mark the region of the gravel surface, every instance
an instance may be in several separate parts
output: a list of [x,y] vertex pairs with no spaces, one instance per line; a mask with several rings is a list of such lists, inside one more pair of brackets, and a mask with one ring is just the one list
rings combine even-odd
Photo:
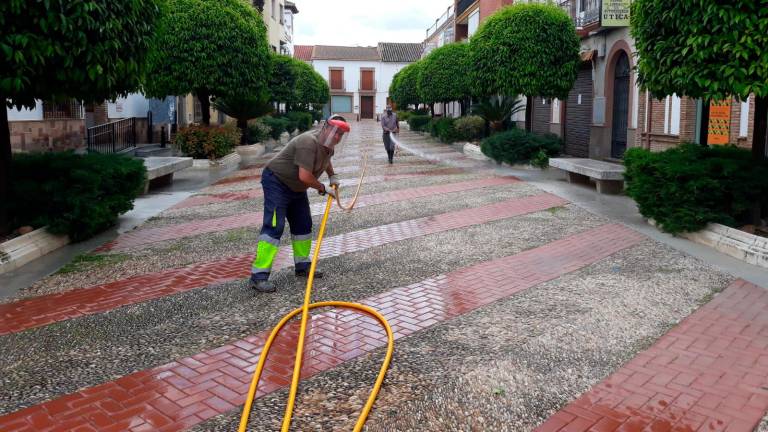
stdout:
[[[582,270],[538,286],[407,338],[397,341],[393,363],[365,431],[523,431],[532,429],[571,400],[611,373],[728,284],[729,278],[696,260],[652,241],[645,241]],[[374,381],[384,354],[381,349],[369,355],[326,372],[302,384],[293,424],[294,431],[350,431]],[[279,430],[287,391],[280,391],[256,401],[249,430],[261,431]],[[197,426],[194,431],[233,431],[241,413],[233,411]]]
[[[126,278],[131,276],[175,268],[194,263],[215,260],[254,252],[260,227],[250,227],[155,243],[149,246],[115,253],[121,259],[81,267],[76,271],[55,274],[44,279],[18,294],[17,298],[95,285]],[[330,213],[326,234],[331,236],[381,225],[489,204],[509,199],[541,193],[538,189],[524,183],[480,190],[484,192],[468,191],[451,194],[452,199],[446,200],[444,195],[438,195],[418,200],[418,206],[411,202],[387,203],[387,212],[382,212],[382,206],[361,207],[350,214],[343,212]],[[284,247],[290,243],[290,235],[287,229],[282,239]],[[321,215],[313,216],[315,227],[320,223]]]
[[[250,200],[241,200],[177,209],[168,210],[151,219],[143,225],[141,229],[153,228],[200,220],[234,215],[248,212],[261,211],[263,207],[263,197]],[[362,185],[361,196],[369,195],[412,188],[447,184],[482,179],[492,177],[486,173],[468,173],[466,174],[444,175],[428,175],[411,178],[370,183]],[[317,194],[315,190],[309,190],[308,195],[311,203],[324,202],[325,198]],[[342,189],[342,197],[350,200],[357,186]]]
[[768,432],[768,413],[763,419],[762,421],[756,430],[758,432]]
[[[277,273],[275,280],[279,292],[271,295],[258,295],[246,289],[243,280],[195,290],[143,303],[120,308],[107,313],[74,319],[20,333],[0,337],[0,352],[4,352],[4,360],[0,366],[0,413],[7,412],[91,385],[197,353],[272,327],[279,317],[301,303],[304,285],[297,283],[290,268]],[[517,253],[599,225],[606,221],[570,205],[559,211],[545,211],[460,230],[455,230],[394,243],[360,252],[323,260],[321,267],[330,274],[316,283],[313,300],[358,300],[392,288],[405,285],[480,262]],[[499,237],[498,232],[514,233],[514,236]]]

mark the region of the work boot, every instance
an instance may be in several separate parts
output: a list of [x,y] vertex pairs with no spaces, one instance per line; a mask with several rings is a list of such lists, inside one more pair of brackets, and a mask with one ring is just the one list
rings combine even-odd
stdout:
[[251,279],[249,282],[249,288],[256,290],[257,292],[266,293],[271,293],[276,291],[276,287],[268,280],[255,280]]
[[[304,278],[308,278],[309,274],[309,270],[296,270],[295,272],[295,276],[298,277]],[[323,272],[321,271],[316,270],[314,276],[315,279],[319,279],[323,278]]]

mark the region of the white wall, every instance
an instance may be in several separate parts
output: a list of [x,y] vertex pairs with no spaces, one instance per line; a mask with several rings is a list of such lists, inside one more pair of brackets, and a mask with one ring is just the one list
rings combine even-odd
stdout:
[[110,119],[117,118],[129,118],[131,117],[146,118],[149,110],[149,100],[144,95],[137,93],[132,93],[124,98],[119,98],[112,102],[108,102],[108,116]]
[[344,69],[345,92],[354,93],[353,100],[353,109],[355,113],[360,113],[360,95],[359,91],[360,71],[361,68],[371,68],[375,70],[374,75],[377,90],[375,100],[374,113],[382,113],[386,106],[386,101],[390,84],[394,75],[409,63],[394,63],[374,61],[354,61],[332,60],[313,60],[312,65],[317,72],[327,81],[329,80],[329,71],[331,67]]
[[43,120],[43,109],[41,100],[36,100],[36,107],[31,110],[25,108],[21,110],[18,110],[14,108],[7,108],[8,121],[26,121]]

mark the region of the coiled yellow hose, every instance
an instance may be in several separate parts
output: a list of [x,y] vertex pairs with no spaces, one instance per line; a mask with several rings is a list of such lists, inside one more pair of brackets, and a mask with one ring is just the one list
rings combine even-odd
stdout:
[[[240,421],[239,432],[245,432],[260,378],[271,346],[280,331],[290,319],[301,313],[301,321],[299,337],[297,342],[296,359],[288,399],[281,430],[283,432],[289,432],[300,377],[307,323],[309,318],[309,310],[322,307],[333,307],[355,309],[369,314],[377,319],[385,329],[388,341],[388,345],[384,361],[369,397],[360,414],[353,430],[355,432],[361,431],[371,410],[382,384],[390,363],[394,349],[394,336],[391,328],[384,316],[371,307],[357,303],[337,301],[330,301],[311,303],[311,294],[315,272],[330,210],[334,199],[329,195],[327,200],[314,251],[306,287],[303,306],[292,311],[283,317],[270,334],[261,353],[249,390]],[[363,161],[363,168],[357,188],[352,201],[347,207],[341,204],[338,188],[336,201],[339,207],[345,210],[351,210],[357,201],[367,166],[367,155]]]

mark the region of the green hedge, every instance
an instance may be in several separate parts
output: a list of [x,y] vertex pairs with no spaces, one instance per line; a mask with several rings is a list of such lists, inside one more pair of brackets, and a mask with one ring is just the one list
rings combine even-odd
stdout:
[[474,141],[483,138],[485,131],[485,121],[482,117],[475,115],[461,117],[455,120],[454,127],[458,136],[462,139],[469,141]]
[[146,170],[142,161],[125,156],[96,154],[77,155],[71,152],[14,155],[9,206],[9,210],[13,227],[28,225],[38,228],[47,225],[50,232],[57,234],[68,234],[73,241],[85,240],[114,225],[119,215],[132,209],[134,200],[143,190],[146,174]]
[[312,128],[313,122],[313,115],[309,112],[293,111],[285,114],[285,117],[296,123],[297,126],[300,132],[306,131]]
[[560,138],[553,134],[540,135],[531,133],[521,129],[513,129],[492,135],[481,142],[481,150],[485,155],[499,163],[503,162],[511,164],[531,162],[540,167],[547,166],[549,157],[558,155],[562,149],[562,142]]
[[439,138],[441,142],[447,143],[451,143],[461,139],[457,131],[454,126],[455,118],[445,117],[432,120],[429,125],[430,134],[435,137]]
[[290,120],[286,118],[282,118],[267,116],[260,118],[263,123],[271,128],[270,135],[271,139],[279,140],[280,136],[283,132],[286,132],[291,124]]
[[427,126],[432,119],[430,115],[423,115],[415,114],[411,115],[408,121],[409,126],[412,131],[426,131]]
[[262,119],[256,119],[249,122],[248,127],[248,143],[257,143],[262,142],[270,138],[271,131],[272,129],[264,123]]
[[241,134],[238,128],[234,125],[227,125],[223,127],[219,126],[190,126],[182,129],[176,134],[174,145],[186,155],[190,156],[197,159],[215,159],[223,157],[233,152],[235,146],[240,143]]
[[403,121],[407,122],[412,115],[413,115],[413,111],[397,111],[396,113],[398,120],[399,121]]
[[639,148],[629,149],[625,155],[627,194],[636,201],[642,215],[655,220],[664,231],[674,233],[698,231],[711,221],[735,227],[746,220],[753,203],[759,200],[764,203],[768,200],[768,162],[757,163],[753,160],[749,151],[731,146],[719,146],[705,147],[693,144],[684,144],[662,152],[655,153]]

